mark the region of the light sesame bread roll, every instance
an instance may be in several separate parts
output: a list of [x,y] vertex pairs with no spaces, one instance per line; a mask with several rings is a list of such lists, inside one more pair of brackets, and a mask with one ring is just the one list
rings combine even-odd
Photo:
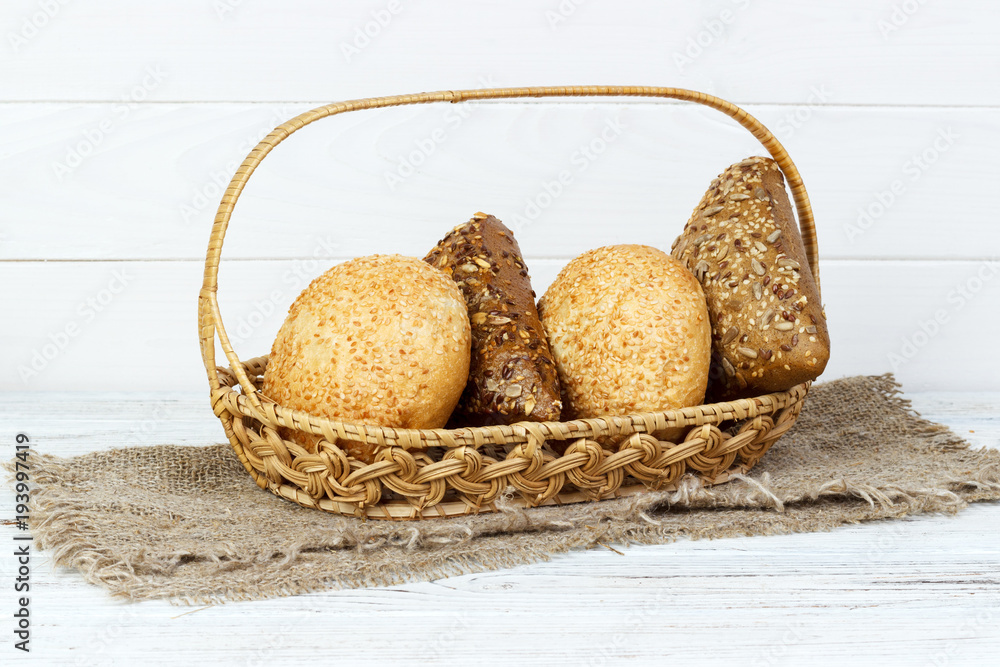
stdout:
[[[263,381],[263,393],[283,406],[324,417],[401,428],[443,428],[466,385],[470,355],[470,327],[465,302],[456,284],[444,273],[414,257],[374,255],[341,263],[314,280],[293,303],[274,343]],[[351,456],[371,463],[374,447],[351,442],[341,442]],[[313,452],[320,437],[286,432],[286,436]]]
[[582,418],[652,412],[702,404],[707,383],[711,346],[709,321],[704,295],[696,279],[681,263],[658,249],[639,245],[619,245],[594,249],[574,259],[563,269],[539,302],[539,311],[558,370],[564,403],[564,418]]

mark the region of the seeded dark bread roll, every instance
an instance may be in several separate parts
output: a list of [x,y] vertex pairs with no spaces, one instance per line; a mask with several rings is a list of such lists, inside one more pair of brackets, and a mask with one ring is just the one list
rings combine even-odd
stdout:
[[451,275],[465,297],[472,329],[472,349],[468,383],[452,418],[454,425],[510,424],[520,421],[559,421],[562,406],[556,369],[538,316],[527,270],[512,232],[496,217],[477,212],[470,221],[455,228],[426,256],[425,261]]
[[729,167],[712,183],[672,249],[673,256],[683,261],[700,281],[706,296],[712,326],[713,356],[707,400],[722,401],[785,390],[821,375],[828,361],[830,344],[824,312],[785,188],[783,176],[776,162],[768,158],[752,157]]

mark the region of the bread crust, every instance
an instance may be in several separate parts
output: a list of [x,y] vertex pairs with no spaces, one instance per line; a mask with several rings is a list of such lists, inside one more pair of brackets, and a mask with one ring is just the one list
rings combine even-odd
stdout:
[[[263,380],[262,393],[283,406],[328,418],[400,428],[443,428],[464,387],[468,371],[471,334],[464,301],[453,280],[414,257],[375,255],[338,264],[314,280],[295,300],[275,340]],[[372,462],[377,446],[344,440],[336,443],[360,461]],[[282,428],[281,434],[313,452],[322,437]]]
[[703,401],[708,377],[711,347],[709,319],[702,289],[690,272],[678,261],[656,248],[638,245],[619,245],[590,250],[568,263],[539,302],[539,309],[557,365],[564,398],[564,418],[588,418],[651,412],[697,405]]
[[752,157],[730,166],[710,186],[671,250],[697,277],[705,292],[712,324],[713,358],[707,400],[722,401],[787,390],[800,383],[817,378],[824,370],[829,358],[830,341],[822,305],[778,165],[770,158]]
[[452,276],[464,296],[471,324],[472,348],[468,381],[451,422],[456,426],[516,423],[520,421],[559,421],[562,407],[557,373],[538,315],[528,273],[513,233],[499,220],[491,215],[477,213],[468,222],[455,228],[426,256],[425,261]]

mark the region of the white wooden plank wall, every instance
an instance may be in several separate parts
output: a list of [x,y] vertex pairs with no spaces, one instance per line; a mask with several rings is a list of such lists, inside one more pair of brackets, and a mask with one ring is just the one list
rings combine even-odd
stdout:
[[[600,2],[593,0],[411,3],[406,0],[346,3],[209,0],[134,2],[9,1],[0,20],[0,280],[0,390],[196,390],[206,386],[196,341],[195,306],[208,234],[221,191],[241,158],[268,129],[307,108],[342,99],[450,88],[598,83],[683,86],[714,93],[746,106],[778,135],[800,167],[818,215],[824,293],[835,346],[827,377],[892,370],[913,390],[1000,390],[1000,380],[982,350],[1000,328],[1000,230],[994,194],[1000,148],[999,7],[984,0],[950,3],[854,0],[833,4],[735,0],[696,3]],[[539,294],[568,259],[589,248],[624,241],[668,247],[711,179],[728,164],[761,150],[750,135],[710,109],[656,101],[579,99],[391,109],[329,118],[298,133],[267,158],[238,205],[224,254],[219,288],[227,326],[243,358],[265,353],[288,305],[309,279],[342,258],[381,251],[421,255],[448,229],[478,210],[491,211],[516,228]]]

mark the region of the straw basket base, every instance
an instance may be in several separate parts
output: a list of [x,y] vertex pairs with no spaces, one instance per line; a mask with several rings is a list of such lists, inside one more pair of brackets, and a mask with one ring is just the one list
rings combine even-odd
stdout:
[[[218,368],[221,386],[212,395],[212,404],[238,457],[259,486],[307,508],[372,519],[409,520],[450,517],[497,511],[497,499],[509,489],[515,490],[505,504],[524,507],[551,506],[630,496],[650,489],[675,490],[685,477],[696,476],[702,485],[720,484],[751,469],[777,439],[793,426],[811,383],[804,383],[784,392],[735,401],[654,413],[563,422],[530,423],[458,429],[412,430],[344,423],[286,409],[258,393],[267,358],[259,357],[240,364],[263,408],[257,408],[242,392],[234,371]],[[339,445],[351,440],[380,446],[372,464],[349,457]],[[284,437],[293,429],[323,437],[314,453]]]
[[[373,519],[392,520],[414,520],[452,517],[499,511],[494,501],[479,507],[457,500],[445,500],[437,504],[422,509],[405,500],[384,500],[376,505],[359,508],[355,505],[323,498],[316,501],[304,494],[301,489],[287,484],[274,485],[268,484],[267,488],[275,494],[306,507],[334,513]],[[557,506],[586,502],[598,502],[593,495],[579,491],[561,492],[539,503],[534,503],[522,495],[506,498],[505,507],[518,508]],[[741,474],[749,470],[750,466],[738,465],[710,480],[704,477],[698,478],[701,485],[710,486],[729,482],[733,474]],[[601,500],[626,497],[650,491],[651,487],[641,484],[634,484],[620,488],[612,493],[602,496]],[[683,481],[679,480],[656,489],[662,491],[676,491]]]

